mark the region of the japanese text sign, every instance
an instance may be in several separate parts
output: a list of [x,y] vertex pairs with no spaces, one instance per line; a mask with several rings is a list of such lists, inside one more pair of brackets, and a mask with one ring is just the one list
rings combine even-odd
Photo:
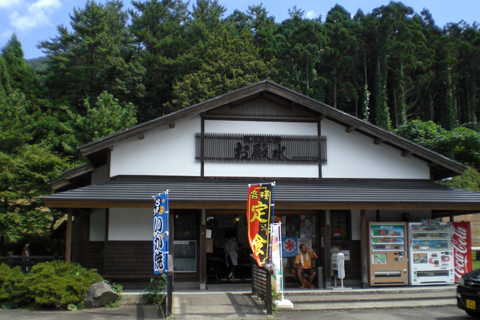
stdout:
[[249,242],[254,256],[259,266],[263,266],[263,264],[268,262],[269,255],[270,229],[270,225],[273,213],[273,193],[274,187],[271,185],[255,185],[249,187],[247,207],[248,235]]
[[153,254],[154,274],[159,274],[164,273],[168,271],[168,192],[159,195],[155,197],[153,213]]

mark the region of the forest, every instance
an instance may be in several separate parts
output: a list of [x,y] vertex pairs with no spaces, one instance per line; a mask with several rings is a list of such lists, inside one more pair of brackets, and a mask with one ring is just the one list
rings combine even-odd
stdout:
[[263,5],[250,6],[246,12],[237,11],[225,17],[226,8],[216,0],[196,0],[192,7],[181,0],[158,0],[132,1],[133,9],[125,10],[121,1],[115,0],[100,4],[92,0],[70,14],[70,27],[58,26],[56,36],[38,43],[48,60],[46,68],[35,69],[24,60],[21,44],[14,34],[0,54],[0,244],[2,248],[28,237],[40,238],[52,231],[65,214],[44,207],[39,198],[52,192],[48,183],[60,177],[61,173],[83,163],[77,147],[110,134],[256,82],[268,79],[405,137],[469,166],[465,174],[445,183],[480,192],[480,135],[480,29],[477,23],[470,25],[462,21],[438,27],[427,8],[418,14],[400,2],[390,2],[365,15],[361,9],[351,14],[338,4],[324,17],[307,19],[302,9],[294,7],[288,11],[290,18],[278,23]]

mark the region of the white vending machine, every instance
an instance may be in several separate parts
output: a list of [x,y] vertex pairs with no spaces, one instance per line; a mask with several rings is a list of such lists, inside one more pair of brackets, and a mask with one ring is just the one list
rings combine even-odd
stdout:
[[419,223],[409,223],[409,257],[410,285],[417,285],[455,284],[454,271],[453,247],[452,242],[454,230],[451,222],[442,222],[439,220],[423,220]]

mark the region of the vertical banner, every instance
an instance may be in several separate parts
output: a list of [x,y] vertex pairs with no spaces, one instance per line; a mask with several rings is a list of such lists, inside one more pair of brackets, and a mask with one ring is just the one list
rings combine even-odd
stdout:
[[470,222],[453,222],[454,231],[453,238],[453,250],[454,268],[455,282],[459,282],[461,276],[471,271],[472,271],[472,263],[471,240],[471,235]]
[[169,217],[168,194],[168,190],[165,192],[155,196],[153,214],[153,258],[154,274],[160,274],[168,271],[168,258],[169,236],[168,227]]
[[259,266],[262,267],[264,263],[268,263],[269,255],[270,231],[270,224],[273,219],[274,195],[274,183],[269,184],[253,185],[249,186],[247,206],[248,238],[254,256]]
[[281,227],[281,223],[273,223],[271,226],[271,237],[272,243],[271,248],[272,266],[273,274],[275,281],[275,291],[278,293],[283,293],[282,277],[283,275],[282,260],[282,251],[281,244],[282,246]]

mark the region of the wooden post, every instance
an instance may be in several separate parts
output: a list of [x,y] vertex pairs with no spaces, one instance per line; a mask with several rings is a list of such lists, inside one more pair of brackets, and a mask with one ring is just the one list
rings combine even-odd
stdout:
[[361,220],[360,224],[361,238],[361,273],[362,285],[361,283],[362,288],[366,288],[369,287],[368,282],[368,251],[367,249],[369,244],[368,243],[367,231],[366,214],[365,210],[361,210]]
[[324,256],[325,258],[324,263],[325,283],[325,287],[331,287],[332,283],[331,268],[331,231],[330,214],[330,210],[326,210],[325,213],[325,221],[324,244]]
[[71,255],[72,227],[72,209],[68,209],[67,221],[66,234],[66,239],[65,258],[65,262],[71,262]]

